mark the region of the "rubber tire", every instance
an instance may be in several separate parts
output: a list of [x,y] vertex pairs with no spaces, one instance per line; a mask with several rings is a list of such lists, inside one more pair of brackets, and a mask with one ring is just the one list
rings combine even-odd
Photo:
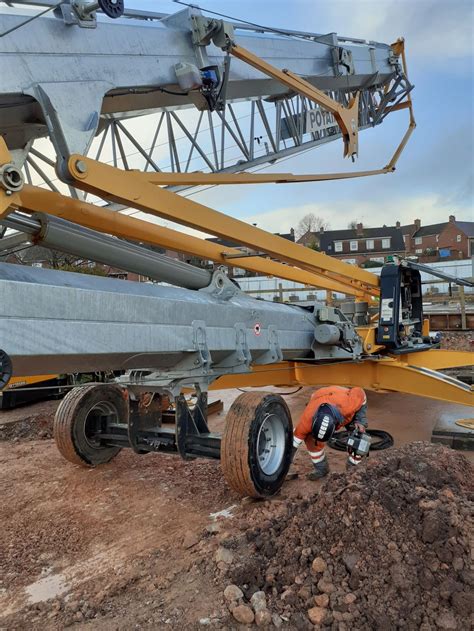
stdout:
[[[225,427],[221,443],[221,466],[224,476],[230,487],[243,496],[258,498],[274,495],[279,491],[287,475],[291,462],[293,431],[291,415],[287,405],[283,398],[277,394],[261,392],[247,392],[240,395],[233,403],[227,415]],[[286,444],[281,464],[275,473],[271,476],[264,474],[259,465],[257,455],[257,442],[258,432],[265,417],[270,411],[278,414],[284,423]]]
[[87,386],[72,389],[64,398],[59,405],[54,418],[53,435],[58,449],[64,458],[72,463],[87,467],[94,467],[109,462],[121,451],[120,447],[107,446],[93,447],[88,443],[84,433],[85,419],[92,407],[101,402],[107,402],[116,408],[120,422],[126,423],[128,418],[128,406],[121,389],[114,385],[92,384]]

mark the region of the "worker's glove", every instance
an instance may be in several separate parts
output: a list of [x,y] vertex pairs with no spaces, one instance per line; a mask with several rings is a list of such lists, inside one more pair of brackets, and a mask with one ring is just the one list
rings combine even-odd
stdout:
[[357,427],[362,428],[358,431],[365,431],[368,425],[367,414],[367,404],[363,404],[359,410],[358,409],[353,418],[353,422]]

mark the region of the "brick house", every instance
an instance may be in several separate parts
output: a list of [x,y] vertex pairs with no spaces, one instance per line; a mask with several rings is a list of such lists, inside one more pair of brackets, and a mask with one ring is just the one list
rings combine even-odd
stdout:
[[322,231],[318,233],[308,232],[299,239],[298,243],[319,249],[320,251],[349,263],[359,265],[366,264],[370,265],[377,263],[383,264],[387,255],[405,255],[405,246],[402,232],[399,227],[384,226],[376,228],[365,228],[360,222],[355,229]]
[[[320,244],[320,233],[318,232],[308,231],[300,237],[297,241],[298,243],[303,245],[307,247],[310,247],[314,249],[318,249]],[[324,233],[324,228],[323,231]]]
[[406,253],[410,253],[412,250],[412,236],[419,227],[420,227],[421,223],[419,219],[416,219],[414,223],[406,225],[401,225],[399,221],[396,222],[396,227],[400,229],[403,236]]
[[[451,215],[448,222],[422,226],[420,220],[416,219],[413,225],[401,227],[402,232],[406,229],[409,237],[405,239],[407,254],[417,256],[420,261],[428,262],[440,260],[467,259],[471,257],[474,252],[474,222],[464,222],[456,221],[455,215]],[[409,233],[413,227],[413,232]]]

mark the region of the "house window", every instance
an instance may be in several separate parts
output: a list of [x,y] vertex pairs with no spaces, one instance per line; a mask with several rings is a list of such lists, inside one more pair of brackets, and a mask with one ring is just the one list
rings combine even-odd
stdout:
[[415,240],[415,244],[417,245],[421,245],[422,243],[422,237],[416,237]]
[[461,236],[462,238],[461,234],[458,234],[456,238],[456,240],[458,243],[461,242]]
[[382,239],[382,247],[383,249],[387,249],[390,248],[390,238],[384,238],[386,239]]
[[384,257],[372,257],[371,256],[370,261],[384,263],[385,261]]
[[436,242],[440,241],[439,240],[439,234],[437,234],[436,237]]
[[341,241],[339,241],[334,243],[335,248],[335,252],[342,252],[343,250],[343,245]]
[[423,250],[421,249],[416,249],[415,252],[417,254],[422,254]]
[[356,241],[350,241],[350,251],[357,251],[358,249],[358,242]]
[[366,241],[366,249],[369,250],[373,250],[374,248],[374,240],[371,239]]

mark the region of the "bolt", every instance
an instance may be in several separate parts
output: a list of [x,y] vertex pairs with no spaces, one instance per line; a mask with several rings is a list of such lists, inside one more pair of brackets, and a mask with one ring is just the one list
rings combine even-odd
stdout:
[[11,196],[12,195],[12,191],[10,190],[6,190],[5,193],[7,196]]
[[78,172],[82,174],[85,174],[87,171],[87,167],[83,160],[77,160],[75,164],[75,167]]

